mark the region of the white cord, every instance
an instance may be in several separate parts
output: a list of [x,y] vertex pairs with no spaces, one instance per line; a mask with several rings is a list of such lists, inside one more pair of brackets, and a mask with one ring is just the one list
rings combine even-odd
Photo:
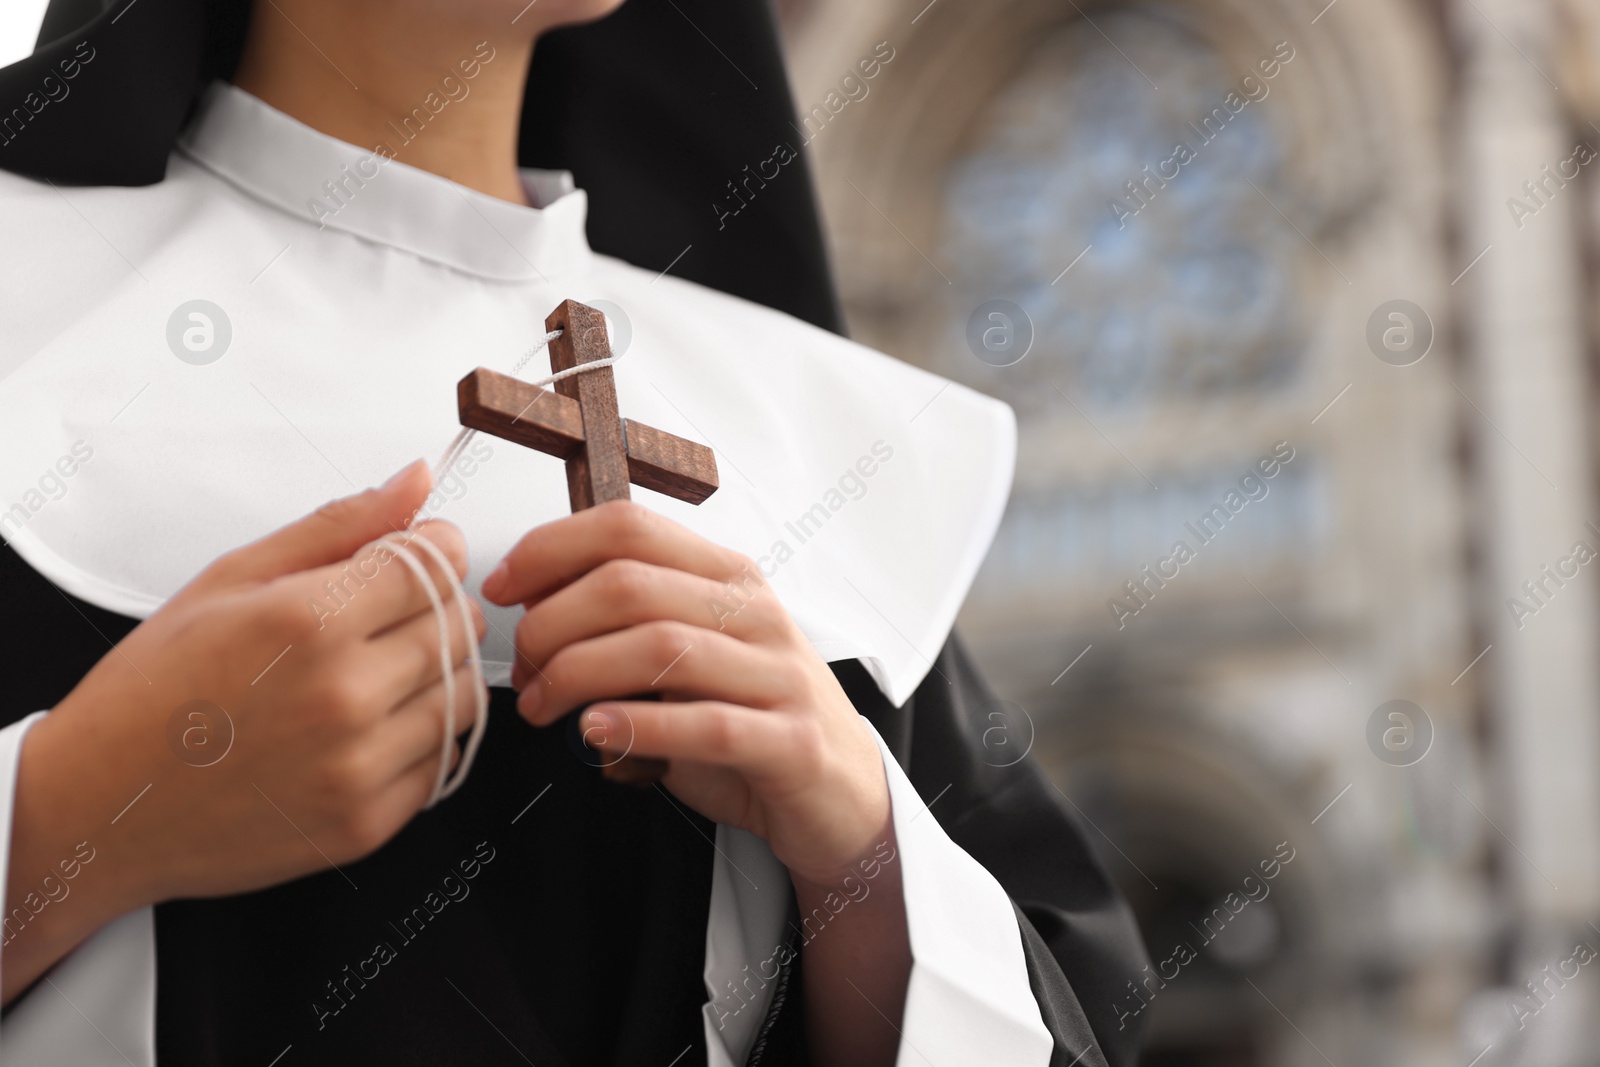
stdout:
[[[438,623],[440,646],[440,660],[445,691],[445,714],[439,773],[427,807],[432,807],[458,790],[469,774],[487,726],[488,710],[487,690],[478,643],[473,639],[474,624],[464,588],[449,561],[438,547],[414,533],[414,526],[403,534],[390,534],[376,543],[387,546],[423,586]],[[411,544],[421,548],[438,566],[459,609],[462,623],[468,638],[468,660],[476,702],[476,715],[454,776],[450,776],[450,764],[455,745],[456,663],[450,649],[449,624],[444,603],[423,565],[411,551]],[[435,485],[463,453],[478,431],[463,427],[432,471]],[[574,366],[530,384],[540,389],[569,377],[616,364],[621,355]],[[557,330],[548,333],[519,360],[510,373],[514,375],[563,331]]]
[[[468,661],[474,688],[476,715],[462,753],[461,761],[454,777],[437,787],[429,806],[453,794],[464,783],[487,727],[488,700],[480,652],[474,631],[474,620],[465,591],[443,551],[426,538],[416,537],[413,542],[425,551],[446,576],[458,609],[464,633],[468,639]],[[448,693],[451,684],[447,682],[447,699],[451,703],[446,718],[446,746],[452,744],[455,733],[453,712],[454,704]],[[448,643],[441,648],[441,665],[450,663]]]
[[[390,534],[379,540],[377,544],[388,547],[417,579],[430,601],[438,628],[440,654],[445,692],[445,724],[439,769],[435,786],[427,806],[431,808],[442,796],[449,773],[455,734],[455,701],[454,659],[451,655],[448,619],[441,598],[425,568],[411,551],[404,535]],[[460,585],[455,580],[454,569],[447,561],[444,572],[454,591]],[[426,542],[425,538],[416,537],[410,539],[412,543]]]

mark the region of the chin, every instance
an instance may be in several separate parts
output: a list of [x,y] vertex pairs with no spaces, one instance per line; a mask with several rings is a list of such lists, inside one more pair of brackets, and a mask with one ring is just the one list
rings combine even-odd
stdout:
[[446,5],[457,12],[465,8],[477,8],[481,13],[510,22],[515,19],[519,25],[535,18],[539,27],[550,28],[580,24],[599,20],[620,8],[626,0],[537,0],[533,5],[524,0],[445,0]]

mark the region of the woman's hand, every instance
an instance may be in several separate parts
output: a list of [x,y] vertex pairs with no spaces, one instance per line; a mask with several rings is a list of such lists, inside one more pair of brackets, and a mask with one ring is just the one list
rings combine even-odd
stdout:
[[[608,760],[607,774],[621,773],[623,755],[669,761],[663,784],[706,818],[751,831],[766,840],[797,882],[835,883],[884,840],[891,808],[879,748],[828,667],[783,609],[753,562],[635,504],[616,501],[534,529],[515,546],[481,590],[490,602],[527,607],[516,633],[518,660],[513,676],[522,715],[541,727],[594,700],[581,719],[585,740]],[[662,703],[615,699],[645,692],[660,693]]]
[[[705,817],[761,835],[789,870],[807,932],[804,974],[808,1034],[815,1061],[839,1067],[874,1067],[895,1062],[911,959],[887,779],[879,747],[831,672],[778,602],[753,562],[629,502],[601,505],[533,530],[512,550],[481,591],[493,603],[527,607],[516,633],[518,660],[512,676],[523,716],[543,726],[593,700],[581,719],[585,740],[608,760],[607,776],[628,777],[624,756],[667,760],[664,785]],[[646,692],[660,693],[661,702],[614,699]],[[867,894],[862,872],[880,872]]]
[[[425,466],[405,469],[384,487],[331,503],[305,519],[217,560],[104,657],[61,704],[27,733],[20,760],[6,907],[17,908],[85,841],[96,857],[77,874],[70,897],[43,907],[19,930],[9,930],[0,974],[8,1000],[86,935],[118,915],[167,898],[239,893],[365,857],[393,836],[431,797],[442,757],[444,696],[437,620],[419,580],[387,549],[370,543],[407,525],[431,489]],[[468,671],[459,664],[484,627],[474,604],[477,633],[468,635],[454,605],[449,605],[451,651],[457,666],[456,728],[470,727],[475,709]],[[445,523],[427,523],[418,529],[465,574],[465,547],[459,532]],[[424,552],[415,550],[445,599],[451,594]]]

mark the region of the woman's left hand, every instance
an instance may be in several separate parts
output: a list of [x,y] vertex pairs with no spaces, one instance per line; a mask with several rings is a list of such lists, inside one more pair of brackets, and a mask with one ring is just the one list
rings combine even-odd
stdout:
[[[581,722],[586,741],[601,753],[614,777],[622,755],[667,760],[663,784],[704,817],[761,835],[798,883],[833,884],[892,834],[888,788],[879,748],[835,678],[766,585],[755,563],[631,502],[614,501],[536,528],[519,542],[481,588],[485,599],[502,606],[520,603],[527,609],[514,638],[519,657],[512,678],[523,717],[542,727],[592,701]],[[661,702],[616,699],[646,692],[660,693]]]

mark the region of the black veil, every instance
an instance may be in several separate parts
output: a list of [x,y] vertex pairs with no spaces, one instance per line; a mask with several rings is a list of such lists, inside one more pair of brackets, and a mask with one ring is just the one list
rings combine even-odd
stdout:
[[[591,198],[589,237],[595,250],[653,269],[672,267],[676,274],[842,333],[842,320],[830,278],[811,179],[804,165],[789,164],[734,217],[723,219],[715,205],[732,202],[728,186],[773,156],[777,144],[803,149],[769,0],[633,0],[599,23],[552,32],[539,42],[531,72],[519,151],[523,166],[569,169]],[[23,116],[0,141],[0,168],[64,185],[146,185],[162,180],[170,150],[206,83],[231,76],[242,46],[251,0],[50,0],[35,54],[0,70],[0,125],[32,95],[36,108],[46,80],[87,43],[95,58],[79,68],[65,96]]]

